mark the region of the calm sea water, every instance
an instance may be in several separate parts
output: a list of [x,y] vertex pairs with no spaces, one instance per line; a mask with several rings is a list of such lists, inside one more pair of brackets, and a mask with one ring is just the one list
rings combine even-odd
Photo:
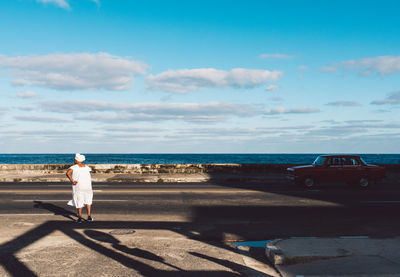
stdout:
[[[106,164],[110,163],[115,164],[173,164],[177,163],[184,164],[207,163],[207,164],[216,163],[263,164],[261,163],[275,164],[305,164],[313,162],[319,154],[86,154],[86,163],[95,164]],[[73,163],[74,158],[74,154],[0,154],[0,164],[64,164]],[[367,163],[376,164],[400,164],[400,154],[359,154]]]

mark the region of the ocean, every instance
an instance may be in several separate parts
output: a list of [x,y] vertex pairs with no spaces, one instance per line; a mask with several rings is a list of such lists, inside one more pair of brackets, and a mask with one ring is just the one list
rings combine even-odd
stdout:
[[[225,163],[248,164],[305,164],[312,163],[319,154],[86,154],[86,163],[91,164],[208,164]],[[73,163],[74,157],[74,153],[69,154],[0,154],[0,164],[69,164]],[[359,154],[367,163],[376,164],[400,164],[400,154]]]

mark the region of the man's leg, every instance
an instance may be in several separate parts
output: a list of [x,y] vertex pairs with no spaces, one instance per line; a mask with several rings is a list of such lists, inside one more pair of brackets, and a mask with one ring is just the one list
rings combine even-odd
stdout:
[[91,205],[86,204],[88,205],[86,205],[87,211],[88,216],[91,216]]
[[87,213],[88,217],[88,221],[93,221],[93,218],[91,216],[91,208],[93,196],[93,193],[92,192],[88,192],[86,193],[85,194],[85,200],[84,200],[86,204]]
[[82,218],[82,209],[84,208],[77,208],[78,216],[80,218]]

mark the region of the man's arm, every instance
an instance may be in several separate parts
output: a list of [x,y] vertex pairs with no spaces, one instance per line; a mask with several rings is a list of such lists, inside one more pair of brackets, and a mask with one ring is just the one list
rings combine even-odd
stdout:
[[77,181],[73,181],[72,176],[72,174],[73,170],[71,169],[69,169],[66,174],[69,179],[73,185],[76,185],[77,183]]

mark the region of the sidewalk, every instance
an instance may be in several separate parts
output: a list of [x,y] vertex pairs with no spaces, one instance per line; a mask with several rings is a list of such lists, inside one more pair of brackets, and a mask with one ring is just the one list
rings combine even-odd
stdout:
[[392,276],[400,276],[400,237],[385,239],[375,239],[367,237],[341,237],[337,238],[292,238],[272,241],[267,243],[266,252],[267,256],[283,277],[330,276]]
[[1,215],[0,236],[0,276],[155,276],[248,276],[259,277],[264,276],[279,277],[279,273],[249,252],[236,250],[230,243],[201,241],[191,238],[189,230],[196,230],[195,226],[190,225],[184,218],[170,217],[168,222],[163,218],[151,218],[155,222],[149,221],[149,215],[142,215],[142,219],[135,215],[96,214],[94,222],[86,222],[78,224],[60,215],[44,214],[32,215]]

